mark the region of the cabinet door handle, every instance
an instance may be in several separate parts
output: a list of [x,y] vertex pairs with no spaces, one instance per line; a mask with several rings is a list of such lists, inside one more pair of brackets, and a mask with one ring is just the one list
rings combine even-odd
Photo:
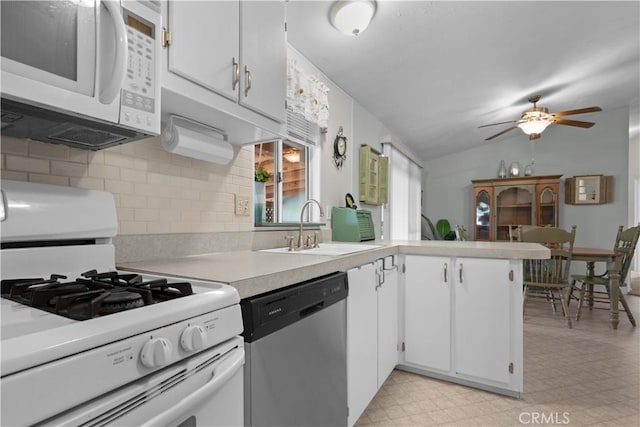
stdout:
[[463,283],[463,266],[464,265],[460,264],[459,273],[459,283]]
[[251,88],[252,80],[251,71],[250,71],[248,66],[245,65],[245,97],[248,96],[248,93]]
[[240,69],[239,64],[235,59],[235,57],[232,57],[232,90],[235,91],[237,85],[238,85],[240,77]]
[[514,271],[512,270],[510,270],[509,274],[508,278],[509,276],[509,280],[513,282],[514,278]]
[[446,262],[444,265],[444,280],[445,284],[448,283],[448,265]]

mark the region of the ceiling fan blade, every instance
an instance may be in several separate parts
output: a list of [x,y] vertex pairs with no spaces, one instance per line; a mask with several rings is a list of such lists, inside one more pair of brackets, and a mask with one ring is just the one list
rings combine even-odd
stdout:
[[581,121],[573,120],[559,119],[555,119],[551,122],[555,124],[574,126],[576,127],[589,128],[591,127],[596,123],[592,122]]
[[485,141],[487,141],[497,137],[506,133],[512,130],[517,128],[519,126],[513,126],[511,127],[506,129],[490,137],[485,139]]
[[556,116],[557,117],[571,115],[581,114],[601,111],[603,110],[599,107],[595,106],[594,107],[590,107],[586,108],[571,110],[559,112],[551,113],[552,116]]
[[482,128],[497,125],[499,125],[512,123],[516,123],[520,120],[510,120],[512,121],[508,121],[496,123],[479,126],[478,128]]

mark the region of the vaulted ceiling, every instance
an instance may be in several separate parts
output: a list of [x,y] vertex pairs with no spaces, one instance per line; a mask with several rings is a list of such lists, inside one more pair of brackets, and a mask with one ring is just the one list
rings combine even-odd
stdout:
[[[537,94],[543,95],[539,105],[548,107],[551,112],[594,106],[608,110],[628,106],[632,112],[631,127],[637,131],[640,99],[640,1],[542,1],[538,2],[526,1],[378,1],[376,12],[369,27],[357,37],[348,37],[337,31],[329,22],[330,1],[290,0],[288,4],[288,39],[291,44],[425,160],[485,144],[485,139],[509,125],[478,129],[479,125],[518,119],[523,110],[530,107],[527,97]],[[578,120],[597,121],[598,112],[570,117]],[[589,132],[584,129],[574,128],[576,132]]]

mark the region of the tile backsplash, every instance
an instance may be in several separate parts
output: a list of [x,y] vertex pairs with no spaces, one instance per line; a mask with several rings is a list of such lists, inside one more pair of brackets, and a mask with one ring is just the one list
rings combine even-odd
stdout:
[[250,216],[235,216],[234,211],[234,194],[252,197],[253,173],[253,151],[251,147],[234,147],[234,159],[227,165],[218,165],[169,153],[162,148],[159,136],[99,151],[82,150],[65,146],[3,136],[0,145],[2,178],[80,187],[108,191],[114,195],[118,215],[119,235],[129,235],[250,231],[254,228]]

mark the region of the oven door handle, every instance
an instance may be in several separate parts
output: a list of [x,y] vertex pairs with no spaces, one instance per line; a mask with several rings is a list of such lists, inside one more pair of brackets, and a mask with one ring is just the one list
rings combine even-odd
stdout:
[[[219,366],[214,369],[212,379],[202,387],[178,402],[170,408],[143,424],[145,426],[165,426],[182,415],[187,414],[191,409],[216,392],[242,368],[244,364],[244,348],[238,348],[231,357],[233,361],[229,365],[223,362],[223,366]],[[223,370],[220,374],[218,370]]]

